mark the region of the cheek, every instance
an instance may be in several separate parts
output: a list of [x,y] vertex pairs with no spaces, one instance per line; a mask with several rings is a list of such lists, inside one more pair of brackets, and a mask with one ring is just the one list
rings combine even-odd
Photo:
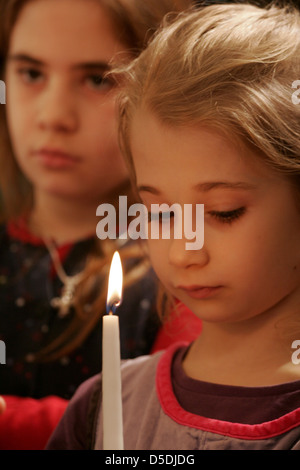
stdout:
[[98,133],[103,129],[102,133],[104,134],[104,130],[108,131],[110,136],[111,135],[117,136],[117,118],[116,101],[114,96],[108,96],[103,98],[99,98],[98,105],[92,102],[89,104],[90,118],[89,118],[91,127],[92,126],[91,122],[93,122],[93,126],[98,128]]
[[165,284],[169,278],[168,273],[168,252],[166,248],[165,243],[163,243],[159,240],[154,240],[148,239],[149,257],[154,270],[161,281]]
[[9,88],[7,88],[6,102],[6,106],[5,107],[7,123],[9,130],[10,133],[14,132],[15,127],[18,126],[18,123],[20,119],[20,113],[22,116],[22,110],[18,108],[18,102]]
[[24,109],[24,105],[26,105],[26,97],[24,97],[19,85],[16,82],[16,77],[9,73],[8,72],[5,78],[6,88],[6,94],[7,100],[6,109],[10,117],[12,115],[16,117],[25,113]]
[[98,107],[98,112],[91,114],[85,123],[86,133],[90,137],[88,145],[96,147],[101,155],[103,152],[110,153],[110,158],[119,159],[121,154],[119,149],[118,138],[117,119],[116,114],[106,107]]
[[31,126],[32,126],[32,117],[30,114],[30,107],[26,106],[23,101],[18,99],[18,96],[14,95],[11,89],[7,95],[6,114],[7,122],[10,138],[14,148],[17,150],[21,150],[26,143],[26,139]]
[[26,139],[25,141],[26,133],[24,130],[24,121],[22,118],[22,113],[21,109],[19,114],[17,109],[14,107],[13,103],[9,102],[11,103],[6,105],[6,115],[8,130],[9,137],[13,150],[16,160],[19,162],[23,160],[22,156],[23,154],[22,150],[26,144]]
[[283,297],[290,289],[299,285],[299,257],[295,257],[295,246],[291,240],[286,239],[285,235],[277,233],[278,236],[268,237],[259,236],[255,239],[253,236],[252,242],[245,246],[243,250],[236,246],[236,250],[233,257],[229,259],[225,257],[224,264],[228,259],[228,264],[231,268],[230,272],[237,284],[244,293],[244,295],[255,301],[265,302],[265,299]]

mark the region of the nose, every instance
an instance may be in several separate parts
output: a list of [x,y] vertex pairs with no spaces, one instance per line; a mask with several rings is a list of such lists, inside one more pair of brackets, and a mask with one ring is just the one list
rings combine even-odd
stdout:
[[209,261],[209,254],[204,244],[202,248],[197,250],[192,250],[187,248],[188,239],[183,238],[181,239],[174,239],[170,240],[169,244],[168,257],[170,264],[176,267],[181,268],[188,268],[192,266],[196,266],[198,267],[205,266]]
[[57,78],[51,80],[47,85],[43,91],[39,102],[38,117],[38,124],[41,129],[59,132],[74,132],[78,126],[78,114],[76,108],[75,98],[72,93],[71,87],[62,79]]

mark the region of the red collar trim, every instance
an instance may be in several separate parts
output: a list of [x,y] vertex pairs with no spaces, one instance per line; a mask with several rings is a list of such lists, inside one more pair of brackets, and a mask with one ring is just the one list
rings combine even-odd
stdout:
[[176,351],[179,347],[183,347],[187,343],[179,344],[177,343],[168,348],[161,357],[158,364],[156,378],[156,387],[159,400],[164,412],[172,419],[179,424],[218,434],[240,439],[254,440],[271,438],[284,433],[300,425],[300,408],[293,411],[274,420],[254,425],[235,423],[202,417],[186,411],[179,404],[174,394],[171,379],[171,368],[172,360]]
[[26,222],[25,218],[19,218],[19,219],[15,221],[11,221],[7,223],[7,232],[10,237],[16,239],[25,243],[30,243],[30,244],[39,246],[44,244],[43,240],[29,232]]

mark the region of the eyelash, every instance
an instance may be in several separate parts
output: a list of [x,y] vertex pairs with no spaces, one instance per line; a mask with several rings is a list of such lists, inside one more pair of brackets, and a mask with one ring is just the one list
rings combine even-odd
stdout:
[[[241,207],[235,210],[227,211],[210,211],[209,214],[220,222],[224,224],[231,224],[235,221],[239,219],[245,213],[246,209],[245,207]],[[148,215],[148,222],[155,221],[162,223],[174,217],[174,212],[167,212],[151,213],[149,210]]]
[[32,68],[28,67],[30,68],[22,68],[18,70],[18,74],[24,79],[25,79],[27,83],[32,83],[34,82],[42,76],[42,72],[39,71],[39,70]]
[[[94,73],[96,74],[88,74],[84,76],[83,81],[89,84],[87,85],[95,90],[101,90],[104,88],[112,88],[114,85],[114,81],[110,78],[106,78],[104,74],[98,73],[100,74]],[[39,80],[43,76],[43,72],[37,69],[30,67],[24,67],[20,69],[19,68],[18,73],[22,78],[24,80],[29,84],[33,84]]]
[[222,223],[226,224],[230,224],[237,220],[238,219],[245,213],[246,209],[245,207],[240,207],[240,208],[230,211],[211,211],[209,214],[215,218]]
[[114,84],[113,80],[108,78],[104,75],[98,74],[87,75],[86,79],[91,85],[92,87],[97,89],[106,87],[111,88],[115,85]]
[[159,212],[157,213],[148,211],[148,222],[151,222],[151,220],[156,221],[160,222],[158,223],[163,223],[164,221],[169,220],[174,217],[174,212]]

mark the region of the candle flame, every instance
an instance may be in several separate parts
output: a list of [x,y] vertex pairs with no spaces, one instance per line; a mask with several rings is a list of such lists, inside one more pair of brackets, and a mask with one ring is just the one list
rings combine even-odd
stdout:
[[107,313],[110,314],[115,313],[116,308],[121,304],[122,300],[122,292],[123,276],[121,260],[118,251],[116,251],[113,256],[110,269],[108,285],[107,301],[106,306]]

